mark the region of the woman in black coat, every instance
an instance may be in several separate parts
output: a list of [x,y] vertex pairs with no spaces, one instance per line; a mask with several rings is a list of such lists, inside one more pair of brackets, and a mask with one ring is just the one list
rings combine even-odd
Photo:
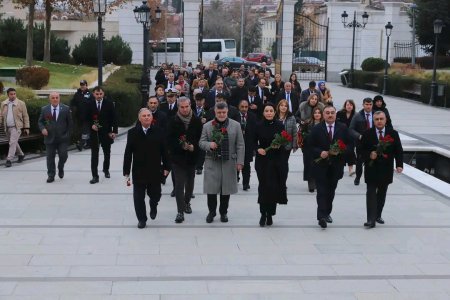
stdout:
[[313,163],[312,155],[311,150],[310,141],[308,138],[308,136],[313,127],[323,121],[322,107],[317,106],[313,109],[311,122],[308,124],[306,130],[302,132],[304,136],[302,152],[303,152],[303,163],[304,165],[303,180],[308,182],[308,188],[309,192],[313,193],[316,187],[314,178],[311,173],[311,167]]
[[[355,114],[355,104],[353,100],[349,99],[344,102],[343,108],[339,111],[337,113],[336,120],[343,123],[347,125],[347,128],[351,127],[350,126],[351,121],[353,118]],[[345,158],[345,161],[348,166],[349,177],[355,174],[353,170],[353,166],[355,165],[356,161],[356,157],[354,149],[354,144],[352,143],[351,145],[347,145],[347,147],[351,147],[353,151],[349,151]]]
[[255,161],[255,168],[259,182],[258,189],[258,202],[260,206],[261,219],[259,223],[261,227],[267,225],[269,226],[273,224],[272,216],[276,214],[276,207],[277,203],[283,204],[287,204],[287,197],[286,193],[285,182],[282,182],[283,178],[283,167],[286,163],[282,160],[287,158],[282,155],[282,151],[279,147],[276,149],[271,149],[267,151],[265,149],[269,147],[274,138],[275,134],[280,134],[284,129],[283,124],[275,119],[275,108],[273,104],[267,103],[264,107],[262,121],[256,126],[255,143],[257,150]]

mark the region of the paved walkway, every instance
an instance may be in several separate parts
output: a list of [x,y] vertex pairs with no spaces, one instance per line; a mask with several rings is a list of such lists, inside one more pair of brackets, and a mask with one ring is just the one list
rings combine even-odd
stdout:
[[[365,185],[353,186],[353,179],[346,174],[339,184],[333,214],[334,223],[326,230],[320,230],[315,221],[315,195],[308,192],[306,184],[301,180],[303,167],[300,151],[291,156],[288,184],[289,204],[279,207],[272,228],[258,227],[259,212],[256,200],[257,181],[253,173],[250,191],[244,192],[240,186],[238,195],[232,195],[229,214],[230,222],[206,224],[205,219],[207,213],[206,198],[201,192],[203,175],[196,177],[195,198],[192,203],[193,215],[186,215],[185,224],[175,224],[176,207],[175,200],[169,196],[172,186],[170,182],[164,188],[157,219],[149,222],[145,230],[137,230],[130,187],[126,187],[121,170],[126,137],[122,135],[112,147],[111,179],[100,178],[100,184],[90,185],[90,156],[88,151],[70,152],[65,179],[46,184],[45,158],[38,158],[0,171],[0,299],[217,299],[450,299],[450,198],[434,192],[405,175],[397,175],[389,190],[384,216],[386,223],[371,230],[364,229],[362,225],[365,220]],[[387,102],[396,126],[403,131],[420,136],[434,133],[445,135],[449,124],[448,111],[388,97]],[[336,103],[340,105],[350,94],[359,104],[368,92],[343,88],[331,84]]]

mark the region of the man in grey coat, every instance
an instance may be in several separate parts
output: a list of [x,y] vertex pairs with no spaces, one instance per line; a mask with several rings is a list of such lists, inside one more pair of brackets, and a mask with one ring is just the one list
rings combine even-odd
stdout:
[[47,183],[53,182],[56,172],[55,160],[56,152],[58,152],[59,159],[58,164],[58,175],[61,180],[64,176],[64,165],[68,157],[67,149],[70,142],[72,126],[72,119],[70,109],[68,106],[60,103],[60,95],[56,91],[49,94],[50,104],[42,107],[38,123],[39,128],[44,137],[44,144],[46,145],[47,163],[47,172],[48,176]]
[[221,222],[228,222],[227,212],[229,203],[230,195],[237,193],[238,189],[237,184],[237,171],[241,171],[244,163],[245,151],[245,145],[240,123],[228,118],[228,105],[224,102],[220,102],[215,104],[215,119],[204,124],[199,144],[199,147],[206,152],[205,163],[204,186],[204,191],[207,195],[209,213],[206,218],[206,223],[211,223],[216,215],[217,201],[217,194],[220,194],[220,201],[219,212],[221,216]]

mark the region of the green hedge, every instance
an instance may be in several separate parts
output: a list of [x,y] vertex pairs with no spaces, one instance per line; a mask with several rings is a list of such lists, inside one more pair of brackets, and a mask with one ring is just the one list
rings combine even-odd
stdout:
[[[387,82],[387,87],[386,91],[388,95],[406,98],[428,104],[430,99],[431,85],[431,79],[420,79],[399,75],[395,75],[389,74]],[[379,72],[368,72],[359,70],[355,70],[353,83],[355,88],[371,90],[381,94],[383,87],[383,73]],[[450,82],[438,82],[439,85],[445,85],[444,96],[436,97],[436,106],[443,106],[450,107]],[[416,84],[420,85],[420,95],[415,95],[404,91],[413,90]],[[376,88],[370,84],[377,84]],[[446,97],[448,101],[445,101]]]
[[122,67],[110,76],[104,84],[105,93],[108,98],[115,102],[116,111],[118,116],[119,127],[126,127],[131,125],[136,122],[137,116],[137,112],[139,111],[142,101],[142,97],[139,88],[139,84],[130,82],[139,82],[142,74],[142,66],[138,65],[127,65]]
[[[421,68],[426,69],[433,69],[433,56],[426,56],[424,57],[417,57],[416,60],[416,64],[418,64]],[[437,67],[438,69],[442,68],[446,68],[450,67],[450,57],[448,56],[438,56],[437,59]],[[396,57],[398,58],[394,58],[394,62],[399,63],[411,63],[411,58],[407,57]]]

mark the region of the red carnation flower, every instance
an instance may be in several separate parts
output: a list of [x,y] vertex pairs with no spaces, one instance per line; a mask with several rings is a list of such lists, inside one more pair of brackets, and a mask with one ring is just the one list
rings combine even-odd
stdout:
[[345,151],[347,146],[345,144],[342,140],[339,139],[338,142],[338,146],[341,151]]
[[221,128],[221,130],[222,134],[226,134],[227,133],[227,129],[225,128]]
[[216,126],[217,124],[217,123],[214,119],[212,122],[212,126]]
[[98,115],[96,114],[93,115],[93,120],[98,120]]

